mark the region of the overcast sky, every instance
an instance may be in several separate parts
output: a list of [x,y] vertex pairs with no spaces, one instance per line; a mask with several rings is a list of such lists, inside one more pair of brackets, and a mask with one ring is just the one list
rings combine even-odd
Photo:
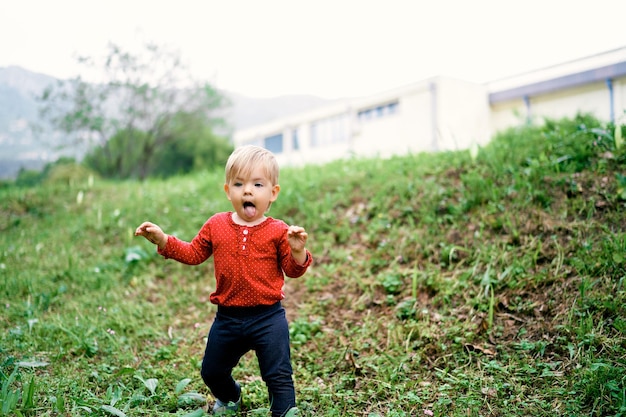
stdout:
[[480,82],[490,81],[625,46],[626,0],[429,0],[315,0],[309,1],[287,0],[181,0],[173,1],[151,0],[1,0],[0,5],[0,68],[13,65],[61,78],[77,76],[82,68],[76,61],[76,55],[103,56],[110,41],[132,51],[147,40],[176,50],[196,77],[213,83],[216,87],[254,97],[268,97],[286,94],[311,94],[326,98],[363,96],[419,81],[439,74]]

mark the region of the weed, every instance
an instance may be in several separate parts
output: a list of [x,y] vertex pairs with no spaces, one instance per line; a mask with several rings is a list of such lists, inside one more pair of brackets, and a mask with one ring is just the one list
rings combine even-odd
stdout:
[[19,371],[19,366],[16,365],[11,373],[7,375],[4,369],[0,369],[0,379],[1,383],[0,396],[0,415],[5,416],[20,416],[30,414],[36,407],[34,399],[36,384],[34,376],[31,376],[30,379],[22,380],[22,375]]

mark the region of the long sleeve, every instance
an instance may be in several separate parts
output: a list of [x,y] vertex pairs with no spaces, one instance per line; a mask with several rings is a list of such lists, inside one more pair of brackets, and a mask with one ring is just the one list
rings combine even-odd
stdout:
[[193,239],[189,242],[184,241],[174,236],[169,235],[166,247],[162,250],[158,250],[158,253],[165,257],[166,259],[170,258],[185,264],[192,265],[197,265],[202,263],[212,255],[213,251],[212,244],[210,240],[210,228],[207,222]]
[[304,264],[298,264],[296,260],[292,256],[290,247],[285,234],[285,237],[281,241],[280,247],[281,267],[286,276],[293,278],[297,278],[302,276],[307,270],[313,261],[311,253],[307,250],[306,253],[307,256]]

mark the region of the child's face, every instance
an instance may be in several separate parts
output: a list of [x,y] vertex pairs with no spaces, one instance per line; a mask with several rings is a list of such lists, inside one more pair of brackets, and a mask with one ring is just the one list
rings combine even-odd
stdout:
[[224,189],[236,213],[240,219],[248,223],[253,223],[261,219],[263,219],[272,202],[276,200],[280,189],[279,185],[271,183],[265,171],[261,166],[250,171],[249,177],[245,178],[237,176],[224,185]]

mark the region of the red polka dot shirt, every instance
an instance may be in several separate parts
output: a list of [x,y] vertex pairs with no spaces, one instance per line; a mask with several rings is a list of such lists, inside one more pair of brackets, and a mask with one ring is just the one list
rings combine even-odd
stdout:
[[285,222],[269,217],[259,225],[247,226],[236,224],[232,219],[232,212],[217,213],[209,218],[190,243],[169,235],[166,247],[158,252],[166,258],[171,258],[185,264],[194,265],[200,264],[213,255],[216,283],[216,290],[210,296],[210,301],[215,304],[228,307],[247,307],[274,304],[284,298],[283,286],[285,274],[293,279],[302,276],[313,261],[311,255],[307,250],[307,261],[301,265],[292,257],[287,237],[288,226]]

